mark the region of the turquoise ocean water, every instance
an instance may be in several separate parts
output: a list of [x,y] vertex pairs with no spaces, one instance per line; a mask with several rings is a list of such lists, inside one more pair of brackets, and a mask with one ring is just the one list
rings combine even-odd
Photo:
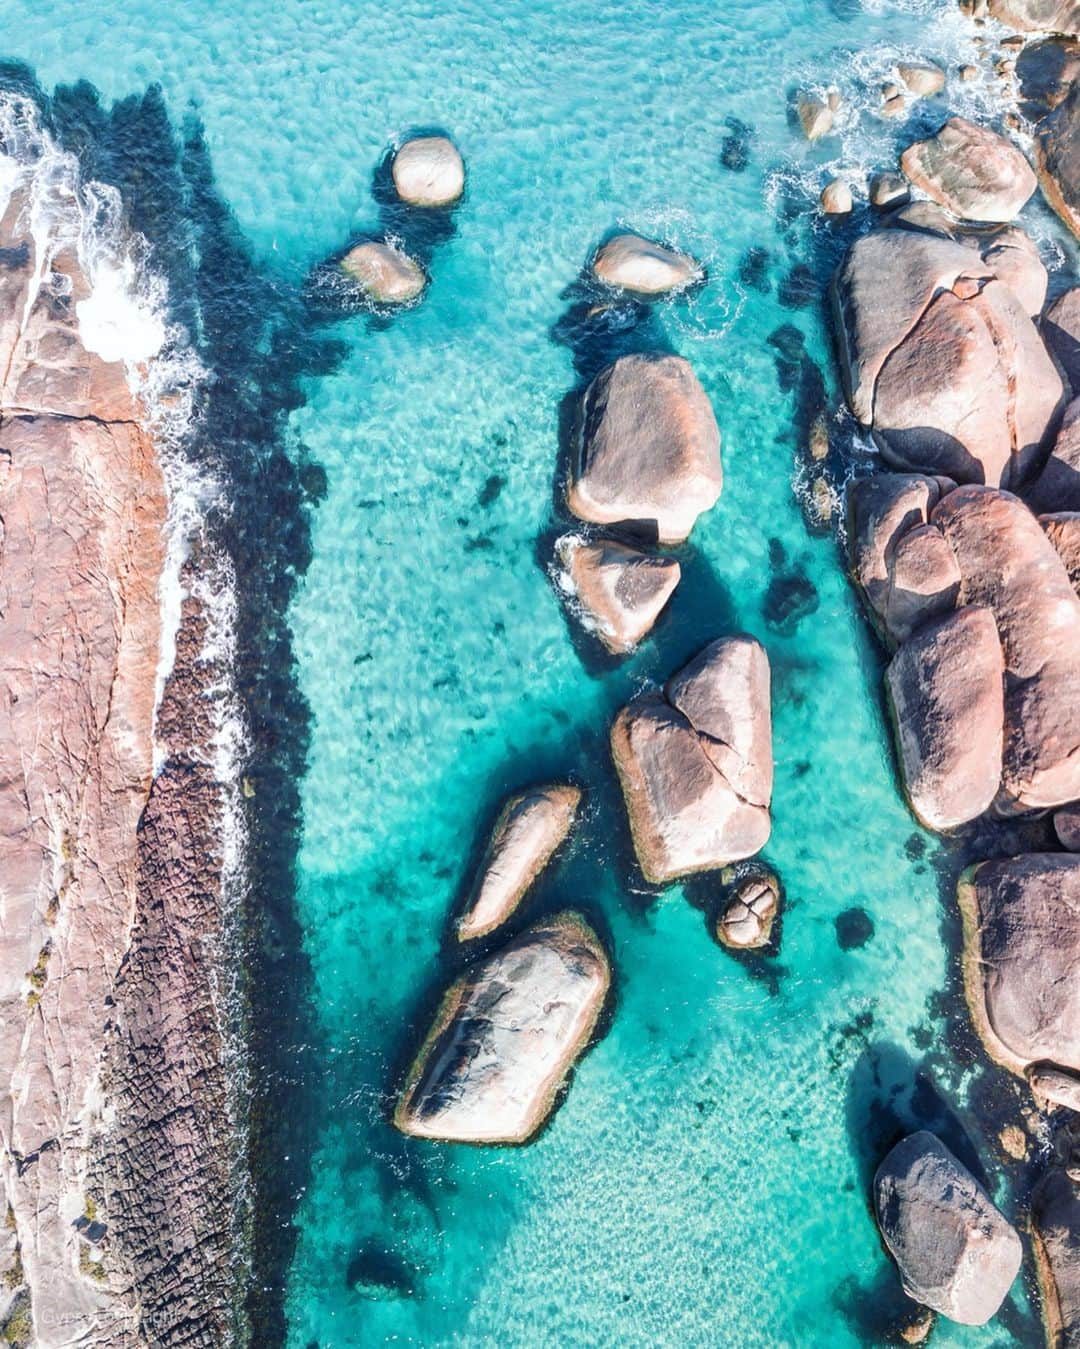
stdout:
[[[302,288],[314,266],[381,221],[373,186],[386,147],[415,126],[447,128],[467,160],[467,195],[442,237],[424,237],[433,282],[419,306],[391,320],[354,313],[332,327],[344,347],[336,371],[309,379],[287,429],[298,454],[326,469],[326,495],[311,516],[313,556],[289,610],[298,685],[312,713],[296,909],[313,991],[309,1040],[295,1046],[314,1151],[294,1212],[262,1213],[258,1221],[297,1228],[282,1289],[288,1344],[842,1346],[880,1343],[897,1301],[897,1279],[879,1244],[866,1200],[873,1167],[900,1127],[968,1128],[993,1185],[1003,1174],[990,1129],[977,1130],[970,1091],[1016,1118],[1010,1093],[980,1072],[958,1020],[947,856],[914,826],[898,795],[880,700],[880,660],[843,574],[833,534],[809,528],[799,493],[808,416],[833,389],[819,287],[843,239],[815,226],[808,206],[830,160],[857,170],[892,166],[897,141],[912,131],[859,111],[897,54],[961,58],[968,34],[951,12],[840,0],[561,4],[547,0],[374,2],[5,0],[0,50],[30,66],[44,86],[89,79],[105,104],[160,82],[169,119],[201,122],[217,184],[261,271],[281,288]],[[588,789],[586,815],[571,850],[539,887],[528,915],[569,903],[593,915],[611,946],[617,988],[607,1033],[584,1060],[554,1122],[529,1148],[482,1150],[403,1142],[386,1123],[387,1093],[453,964],[445,924],[501,796],[527,783],[568,775]],[[663,347],[688,357],[711,396],[724,439],[725,493],[682,551],[685,578],[654,638],[621,666],[603,660],[567,619],[548,577],[562,400],[615,352]],[[769,860],[787,891],[779,954],[738,962],[711,941],[703,910],[717,894],[708,881],[655,894],[635,874],[605,741],[614,711],[645,682],[664,678],[707,640],[740,629],[760,636],[772,656],[777,774]],[[577,274],[598,240],[617,225],[657,235],[703,258],[709,282],[692,296],[587,322]],[[786,103],[799,82],[843,86],[842,135],[812,150],[793,133]],[[976,1346],[1039,1342],[1022,1286],[986,1329],[939,1326],[936,1344]],[[929,126],[945,115],[940,99],[917,113]]]

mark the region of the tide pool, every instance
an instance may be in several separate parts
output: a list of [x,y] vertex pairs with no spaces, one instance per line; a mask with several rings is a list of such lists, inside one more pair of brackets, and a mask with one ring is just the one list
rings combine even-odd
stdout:
[[[899,796],[880,692],[881,659],[845,577],[834,532],[809,528],[805,511],[807,417],[834,394],[821,288],[847,236],[814,223],[810,205],[828,166],[893,168],[896,146],[944,115],[940,100],[917,110],[906,128],[865,112],[896,56],[967,59],[971,34],[950,8],[770,0],[568,6],[537,0],[502,5],[243,0],[233,5],[7,0],[0,47],[49,86],[86,77],[108,101],[160,84],[171,120],[201,122],[219,190],[273,285],[298,290],[318,263],[381,220],[373,188],[386,146],[415,127],[445,127],[465,155],[468,190],[445,235],[424,237],[433,282],[419,305],[391,319],[352,314],[327,331],[346,345],[336,372],[310,380],[287,429],[298,459],[323,466],[327,492],[311,516],[313,555],[289,612],[298,683],[312,713],[296,908],[312,979],[311,1039],[294,1047],[315,1151],[294,1212],[257,1213],[258,1222],[296,1226],[296,1247],[281,1295],[290,1346],[483,1345],[847,1346],[879,1344],[898,1304],[898,1280],[880,1245],[867,1200],[874,1165],[903,1126],[969,1131],[992,1186],[1003,1175],[992,1128],[978,1125],[968,1088],[1007,1111],[1014,1102],[960,1036],[949,856],[918,830]],[[523,918],[571,905],[590,915],[612,951],[616,989],[605,1035],[584,1059],[552,1124],[527,1148],[485,1150],[407,1142],[388,1125],[389,1094],[455,964],[446,926],[501,799],[516,787],[569,777],[587,790],[585,813],[570,850],[536,887]],[[713,942],[704,911],[718,892],[709,878],[656,894],[637,875],[606,741],[613,714],[641,686],[665,678],[710,639],[741,630],[761,638],[772,658],[776,785],[768,860],[786,894],[779,955],[736,960]],[[604,659],[566,614],[546,572],[560,518],[556,483],[564,399],[616,353],[665,348],[688,358],[711,397],[723,437],[725,492],[680,551],[684,579],[652,639],[622,665]],[[590,323],[578,273],[599,240],[617,225],[652,234],[697,255],[709,270],[704,287],[641,312],[628,305]],[[834,82],[845,91],[839,136],[809,148],[789,123],[789,91]],[[937,1327],[937,1345],[1041,1344],[1022,1284],[988,1328]],[[1052,254],[1053,229],[1038,215],[1032,226]],[[970,108],[990,97],[980,84],[962,93]]]

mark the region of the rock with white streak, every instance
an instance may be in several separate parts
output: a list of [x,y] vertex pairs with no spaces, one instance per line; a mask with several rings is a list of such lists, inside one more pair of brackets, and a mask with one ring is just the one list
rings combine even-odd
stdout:
[[473,966],[448,989],[408,1074],[394,1114],[395,1127],[411,1137],[478,1144],[526,1143],[546,1121],[570,1070],[591,1038],[610,986],[610,965],[602,944],[581,915],[565,911],[530,928],[493,955]]
[[581,798],[581,790],[571,785],[559,784],[531,790],[511,797],[504,805],[497,819],[466,908],[458,921],[456,930],[459,941],[470,941],[488,935],[507,921],[516,910],[525,894],[569,833],[574,823]]
[[770,677],[766,652],[752,637],[738,636],[715,641],[668,683],[664,692],[641,694],[619,713],[612,730],[612,751],[626,803],[637,857],[646,879],[661,885],[683,875],[721,867],[759,852],[769,837],[772,772]]
[[907,1136],[890,1151],[877,1170],[874,1182],[875,1211],[882,1236],[899,1269],[906,1293],[917,1301],[960,1324],[983,1325],[999,1310],[1019,1271],[1023,1251],[1018,1234],[998,1210],[980,1184],[935,1135],[924,1131]]
[[562,566],[561,585],[577,600],[600,640],[613,655],[630,653],[651,630],[679,583],[681,568],[676,558],[646,553],[609,539],[588,540],[578,535],[563,535],[556,543],[556,554]]

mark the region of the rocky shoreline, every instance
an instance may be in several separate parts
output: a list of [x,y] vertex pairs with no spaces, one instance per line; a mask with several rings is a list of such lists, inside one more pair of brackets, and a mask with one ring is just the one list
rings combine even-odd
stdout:
[[[1071,822],[1080,787],[1080,598],[1075,548],[1080,459],[1073,447],[1080,381],[1075,358],[1077,289],[1048,297],[1048,275],[1034,240],[1014,222],[1037,189],[1075,235],[1080,223],[1080,123],[1073,112],[1080,73],[1077,14],[1068,6],[992,3],[967,7],[988,57],[995,44],[1010,53],[993,65],[1004,93],[1015,92],[1020,113],[1005,111],[997,128],[947,115],[950,84],[979,76],[971,66],[916,85],[883,89],[882,116],[892,116],[889,99],[937,97],[943,117],[936,134],[914,141],[872,181],[869,228],[859,228],[833,278],[829,300],[846,409],[879,460],[873,471],[848,481],[846,531],[850,574],[890,660],[884,680],[900,778],[912,812],[924,827],[986,849],[960,877],[956,897],[963,924],[963,980],[970,1022],[990,1059],[1020,1079],[1032,1103],[1023,1113],[1044,1145],[1025,1173],[1012,1203],[1030,1232],[1048,1346],[1079,1344],[1080,1049],[1075,1042],[1080,972],[1075,892],[1080,862],[1071,852]],[[878,1224],[910,1298],[955,1321],[982,1324],[998,1313],[1021,1264],[1018,1234],[975,1180],[932,1133],[901,1138],[879,1168],[876,1197]],[[1023,824],[1059,812],[1061,852],[1033,851]],[[830,135],[829,108],[819,100],[801,120],[808,138]],[[923,1312],[901,1330],[908,1342],[925,1340],[933,1319]],[[1034,169],[1014,135],[1032,134]],[[821,210],[836,215],[835,197],[822,194]],[[1005,36],[997,22],[1035,37]]]
[[[230,1106],[224,952],[226,819],[234,789],[220,750],[220,717],[232,675],[207,599],[229,581],[211,544],[189,537],[183,573],[170,577],[170,478],[165,445],[139,392],[140,372],[115,349],[117,334],[99,322],[92,275],[82,263],[77,169],[65,160],[68,192],[54,195],[34,180],[30,159],[0,221],[0,596],[4,669],[0,714],[0,872],[3,948],[0,1107],[6,1233],[0,1257],[0,1325],[7,1343],[41,1345],[162,1343],[217,1346],[234,1338],[242,1266],[236,1259],[243,1218],[236,1173],[245,1135]],[[178,587],[184,597],[178,616],[167,601]]]

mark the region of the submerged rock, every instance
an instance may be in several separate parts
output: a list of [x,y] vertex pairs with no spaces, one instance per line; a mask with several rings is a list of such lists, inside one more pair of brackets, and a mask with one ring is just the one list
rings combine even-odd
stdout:
[[525,1143],[548,1118],[567,1073],[590,1039],[610,986],[610,965],[600,941],[581,915],[567,911],[530,928],[498,952],[475,965],[449,988],[412,1066],[394,1114],[394,1125],[406,1135],[444,1141],[494,1144]]
[[366,295],[380,303],[399,304],[409,302],[422,292],[427,282],[422,267],[405,253],[389,244],[372,241],[355,246],[345,255],[340,264],[343,271],[357,283]]
[[641,295],[656,295],[682,288],[702,277],[701,266],[690,256],[667,248],[656,242],[632,233],[616,235],[600,248],[592,264],[593,274],[604,284]]
[[945,831],[977,818],[993,804],[1001,778],[1003,738],[1003,656],[992,611],[972,605],[924,627],[904,643],[886,671],[886,683],[896,731],[900,769],[909,803],[918,820],[930,830]]
[[910,1135],[895,1146],[879,1166],[874,1183],[876,1216],[884,1241],[897,1264],[907,1294],[959,1324],[982,1325],[995,1315],[1014,1281],[1023,1258],[1020,1238],[973,1176],[933,1134],[924,1131]]
[[754,855],[769,839],[772,780],[771,714],[768,657],[755,639],[738,635],[714,642],[668,683],[664,693],[642,693],[620,712],[611,731],[612,751],[627,807],[636,853],[645,877],[661,885],[683,875],[716,868]]
[[553,785],[515,795],[505,803],[496,822],[466,909],[456,924],[459,941],[472,940],[489,934],[504,923],[515,911],[524,895],[572,829],[581,799],[580,789],[570,785]]
[[1037,184],[1034,172],[1021,152],[1010,142],[993,131],[958,117],[952,117],[934,137],[912,144],[901,156],[901,168],[914,185],[959,218],[987,222],[1007,222],[1014,218],[1034,192]]
[[392,175],[396,191],[401,199],[409,204],[424,207],[439,207],[451,205],[459,199],[464,189],[464,166],[460,153],[448,138],[440,136],[428,136],[407,140],[395,153],[392,166]]
[[590,384],[583,399],[567,491],[568,508],[581,519],[602,525],[629,521],[654,531],[660,543],[678,543],[688,536],[698,515],[715,505],[722,488],[720,435],[709,399],[688,362],[677,356],[627,355],[605,369]]
[[1080,856],[1057,854],[1031,854],[980,863],[963,874],[958,885],[958,899],[963,919],[965,992],[974,1024],[991,1058],[1020,1076],[1032,1063],[1080,1074],[1080,982],[1074,977],[1080,950]]
[[650,631],[679,583],[681,570],[677,559],[645,553],[611,540],[587,540],[578,535],[562,536],[556,543],[556,553],[564,569],[564,587],[571,591],[594,625],[597,635],[610,652],[621,655],[632,651]]
[[746,878],[737,885],[733,895],[720,912],[716,924],[716,936],[723,945],[736,949],[754,949],[768,945],[779,906],[779,883],[771,873],[759,873]]
[[1034,1186],[1031,1198],[1031,1230],[1042,1313],[1048,1344],[1057,1349],[1073,1349],[1080,1341],[1080,1261],[1077,1256],[1080,1245],[1080,1197],[1075,1180],[1063,1168],[1051,1167]]
[[1009,486],[1022,480],[1035,464],[1065,402],[1062,380],[1020,298],[997,275],[995,266],[1014,279],[1019,272],[1030,289],[1038,278],[1014,239],[983,241],[983,248],[919,228],[883,228],[855,242],[833,280],[831,293],[846,397],[857,420],[870,429],[884,457],[896,468],[947,475],[957,481]]

